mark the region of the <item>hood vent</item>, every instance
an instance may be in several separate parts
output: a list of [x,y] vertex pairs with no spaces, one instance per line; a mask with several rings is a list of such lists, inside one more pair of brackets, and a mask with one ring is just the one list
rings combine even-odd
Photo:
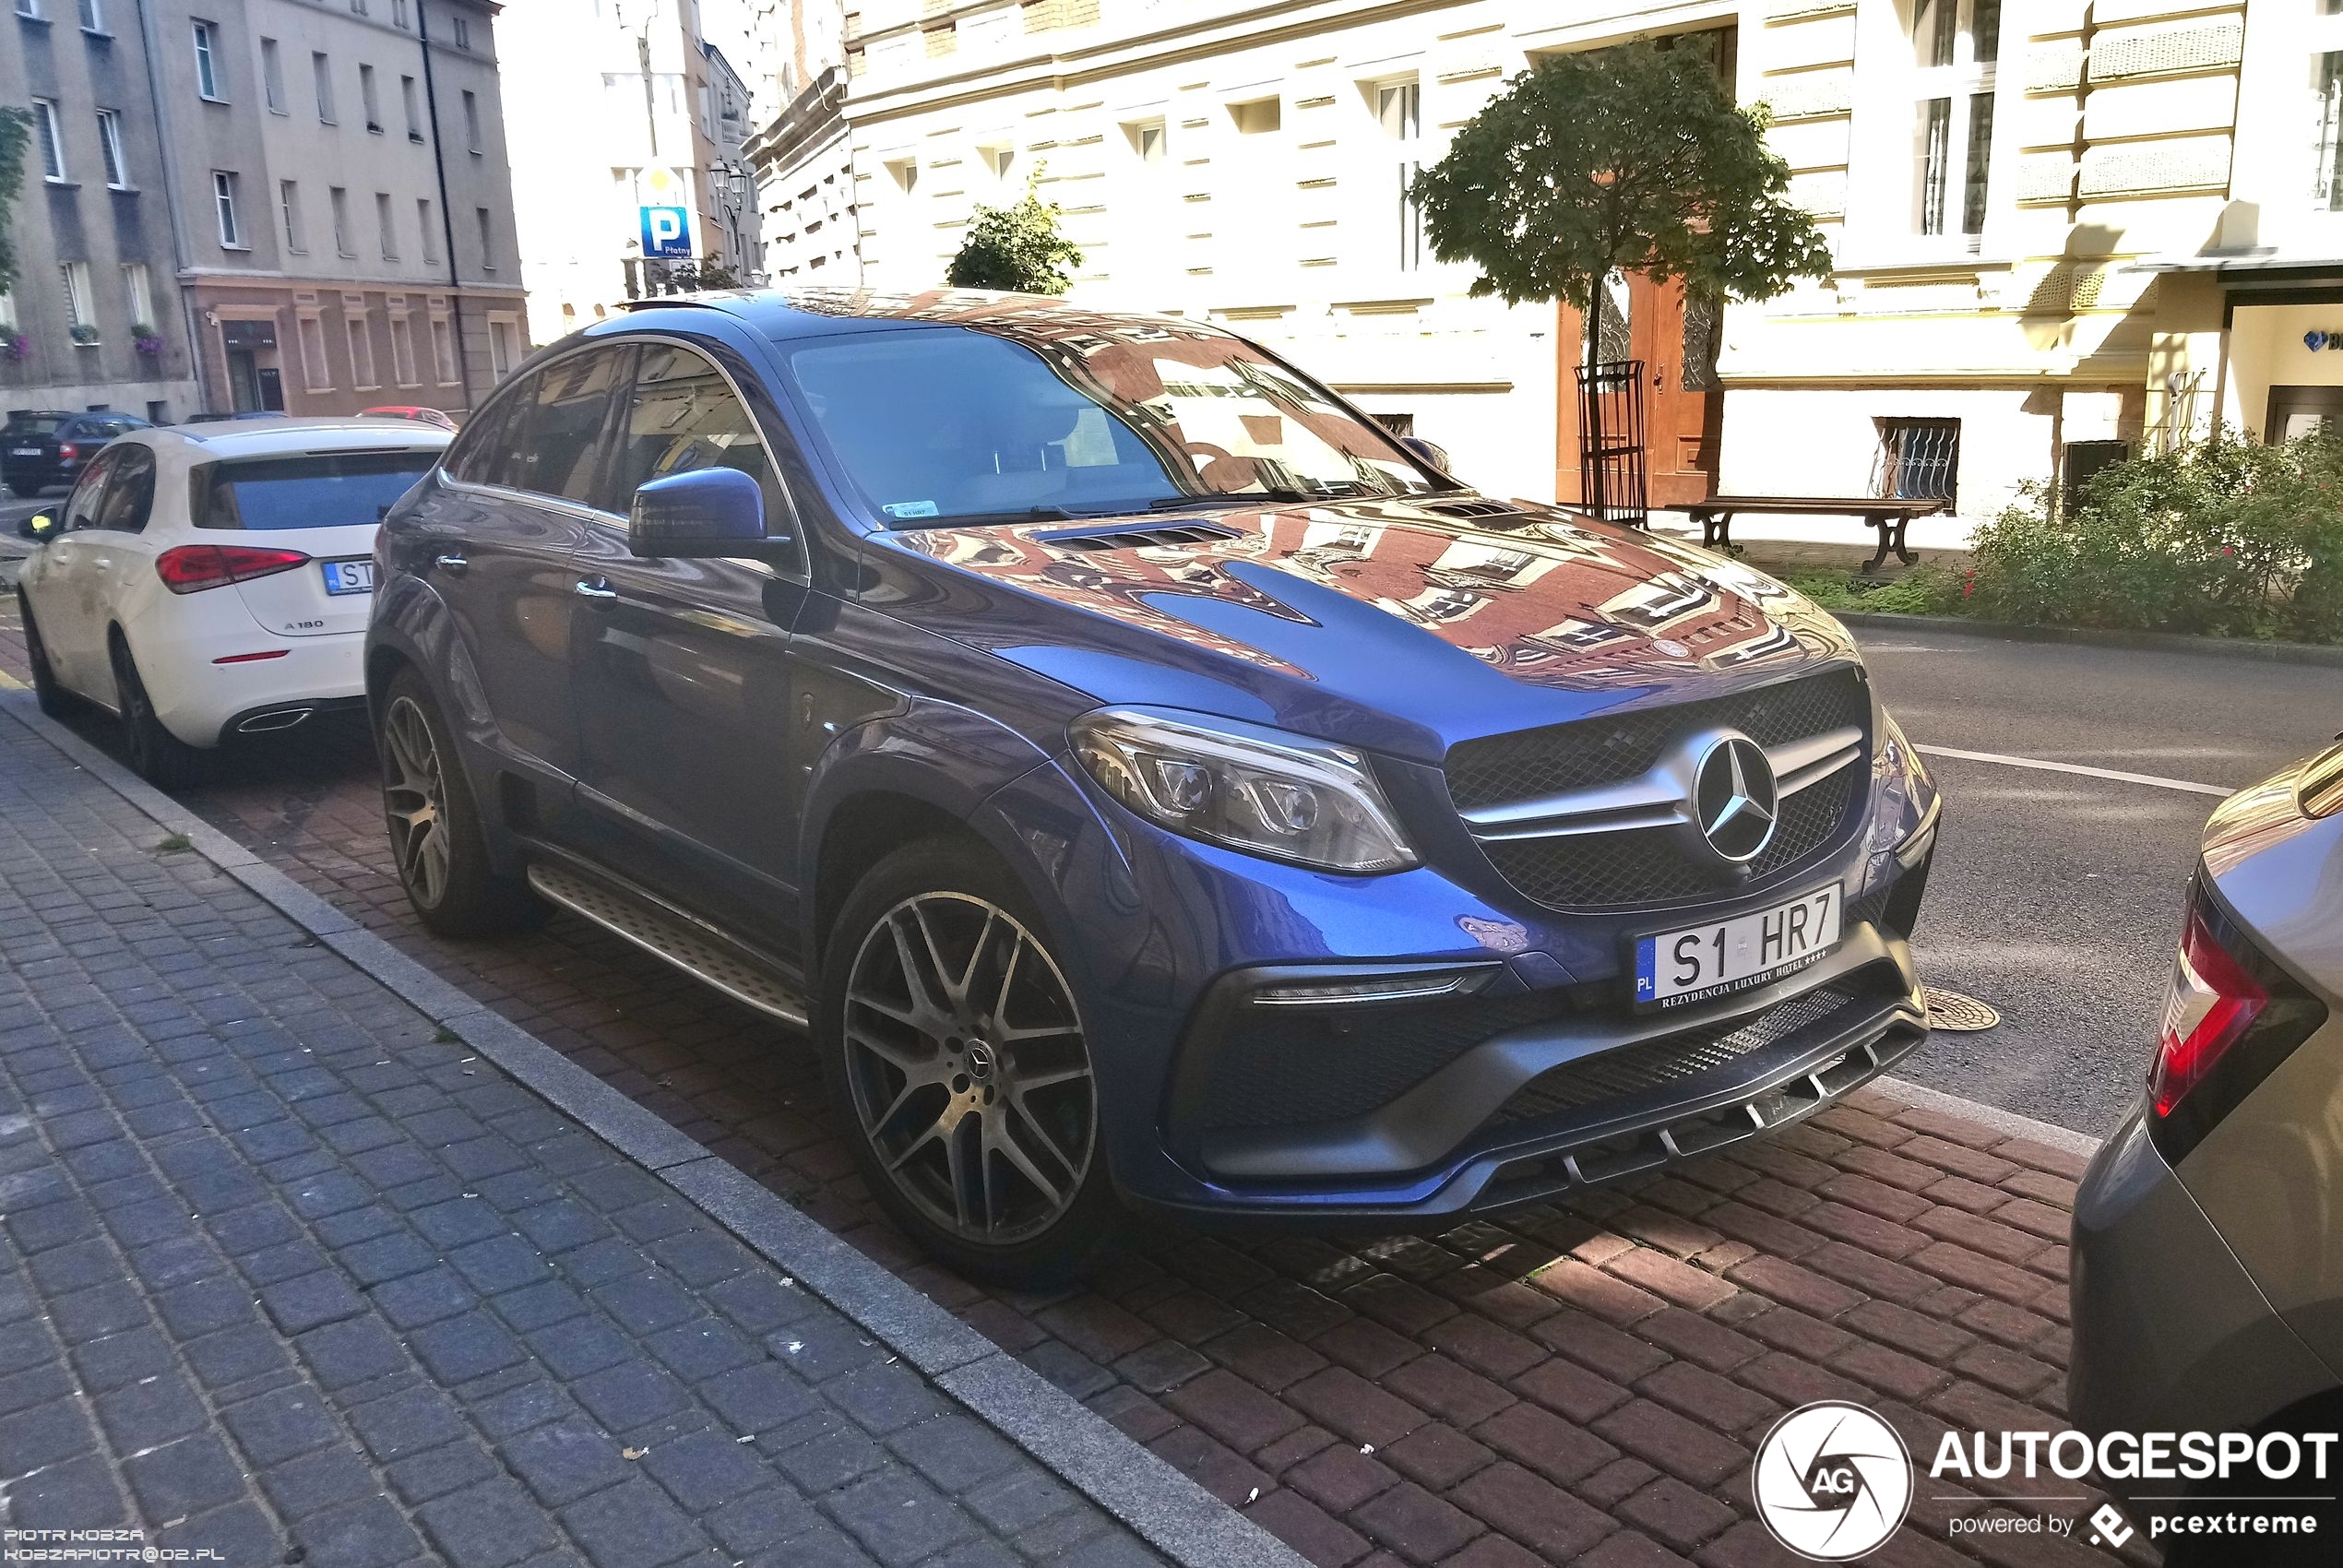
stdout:
[[1453,517],[1479,517],[1519,515],[1518,508],[1509,503],[1489,500],[1453,502],[1428,502],[1422,504],[1427,510]]
[[1053,530],[1034,535],[1039,541],[1063,548],[1089,551],[1207,543],[1237,538],[1236,530],[1203,520],[1179,519],[1162,522]]

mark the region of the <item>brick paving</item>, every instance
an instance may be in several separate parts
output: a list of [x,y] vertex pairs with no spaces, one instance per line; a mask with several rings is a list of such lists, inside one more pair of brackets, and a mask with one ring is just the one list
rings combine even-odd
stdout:
[[[528,937],[451,945],[415,927],[388,862],[364,734],[316,729],[225,762],[183,799],[271,863],[780,1193],[1326,1568],[1482,1568],[1578,1561],[1608,1568],[1694,1562],[1714,1568],[1790,1562],[1756,1523],[1747,1492],[1751,1447],[1782,1411],[1815,1398],[1849,1397],[1881,1410],[1924,1460],[1947,1428],[2061,1430],[2067,1350],[2065,1219],[2081,1161],[2067,1153],[1868,1093],[1778,1137],[1649,1180],[1467,1224],[1442,1236],[1346,1244],[1292,1237],[1212,1238],[1160,1226],[1070,1291],[1035,1295],[983,1290],[925,1261],[871,1206],[830,1124],[805,1040],[567,917]],[[1878,1559],[1897,1564],[2108,1563],[2107,1553],[2045,1535],[1947,1536],[1947,1517],[1981,1510],[1923,1475],[1911,1521]],[[22,656],[0,614],[0,666]],[[2138,1537],[2124,1555],[2153,1562]]]
[[0,719],[0,1519],[11,1532],[141,1530],[145,1547],[207,1550],[231,1567],[376,1568],[430,1561],[476,1568],[745,1563],[1006,1568],[1014,1563],[1146,1564],[1160,1561],[1132,1536],[629,1160],[555,1111],[237,885],[12,720]]

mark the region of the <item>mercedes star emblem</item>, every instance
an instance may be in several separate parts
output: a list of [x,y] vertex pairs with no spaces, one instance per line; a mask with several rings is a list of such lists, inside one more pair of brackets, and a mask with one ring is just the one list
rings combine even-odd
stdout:
[[1696,824],[1711,849],[1725,861],[1739,866],[1761,855],[1773,837],[1778,822],[1778,794],[1775,775],[1763,749],[1744,735],[1728,735],[1715,741],[1701,756],[1696,768],[1693,805]]

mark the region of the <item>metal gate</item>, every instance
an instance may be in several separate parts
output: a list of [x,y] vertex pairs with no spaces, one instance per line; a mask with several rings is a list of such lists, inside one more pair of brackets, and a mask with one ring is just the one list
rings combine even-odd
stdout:
[[1598,517],[1638,528],[1647,527],[1648,515],[1643,361],[1624,358],[1576,368],[1579,402],[1581,509]]

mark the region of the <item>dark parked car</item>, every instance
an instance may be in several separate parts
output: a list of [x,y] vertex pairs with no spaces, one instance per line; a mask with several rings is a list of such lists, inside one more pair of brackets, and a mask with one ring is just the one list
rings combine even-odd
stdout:
[[2227,1475],[2113,1475],[2112,1485],[2146,1515],[2233,1514],[2239,1501],[2267,1499],[2252,1514],[2317,1518],[2311,1533],[2161,1537],[2167,1564],[2335,1563],[2343,1509],[2334,1502],[2343,1454],[2334,1446],[2297,1472],[2283,1456],[2297,1439],[2343,1429],[2343,744],[2223,802],[2206,826],[2145,1095],[2092,1160],[2074,1206],[2070,1409],[2087,1432],[2250,1432],[2273,1444],[2271,1471],[2244,1467]]
[[1473,493],[1277,356],[1209,327],[1014,297],[809,292],[658,303],[546,349],[498,390],[385,522],[367,660],[397,863],[422,919],[446,933],[494,930],[553,901],[812,1031],[850,1142],[874,1191],[922,1242],[966,1269],[1004,1276],[1064,1268],[1124,1204],[1194,1218],[1388,1229],[1429,1226],[1647,1170],[1794,1122],[1878,1073],[1924,1037],[1924,1007],[1908,944],[1937,829],[1937,794],[1838,624],[1763,575],[1671,542]]
[[91,457],[110,441],[130,430],[150,428],[148,420],[124,413],[23,410],[13,413],[0,429],[0,479],[12,494],[30,499],[47,488],[72,485]]

